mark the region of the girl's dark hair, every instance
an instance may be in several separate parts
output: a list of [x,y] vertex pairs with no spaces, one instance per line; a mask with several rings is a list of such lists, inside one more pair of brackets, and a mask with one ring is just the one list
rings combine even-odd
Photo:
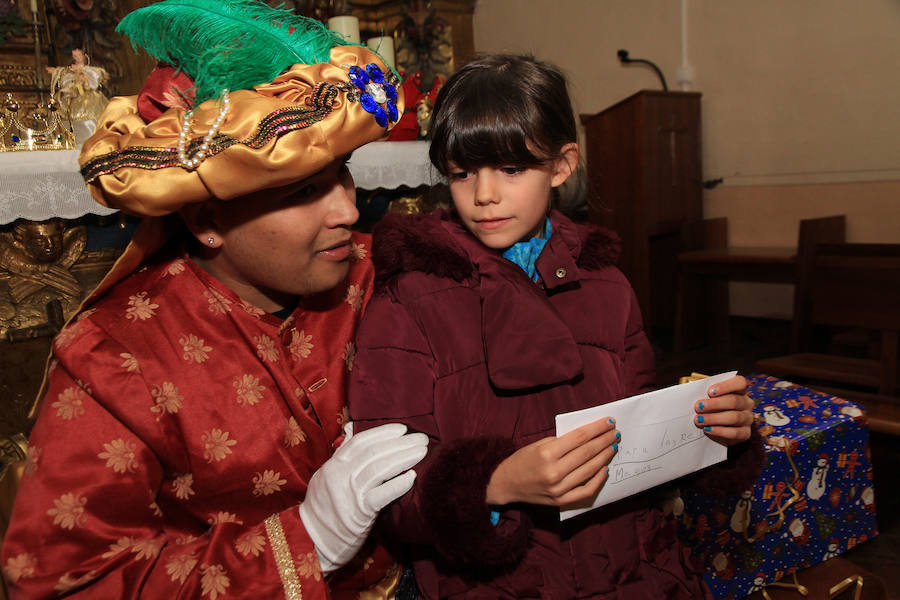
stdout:
[[493,54],[480,57],[464,66],[449,78],[438,93],[432,115],[430,159],[437,170],[446,176],[450,161],[464,169],[490,165],[536,166],[557,157],[562,145],[577,141],[576,123],[567,89],[565,76],[555,67],[529,56],[501,54]]

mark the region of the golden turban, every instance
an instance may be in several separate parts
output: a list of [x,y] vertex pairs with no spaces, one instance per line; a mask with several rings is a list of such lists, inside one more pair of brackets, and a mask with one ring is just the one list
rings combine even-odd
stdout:
[[[373,51],[358,46],[337,46],[331,49],[329,63],[294,64],[270,82],[227,93],[227,104],[220,98],[203,101],[188,115],[188,107],[172,107],[147,124],[138,112],[138,96],[113,98],[100,118],[95,133],[84,143],[80,157],[81,171],[94,198],[103,205],[137,215],[158,216],[174,212],[185,204],[216,198],[227,201],[261,189],[282,186],[305,178],[366,143],[385,137],[403,110],[403,100],[396,76]],[[184,154],[202,159],[192,168],[184,163]],[[183,153],[180,159],[178,141],[183,130]]]

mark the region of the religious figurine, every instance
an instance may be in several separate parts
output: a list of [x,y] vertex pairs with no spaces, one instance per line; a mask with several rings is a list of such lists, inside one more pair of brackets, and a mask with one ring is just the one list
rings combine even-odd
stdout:
[[433,80],[431,90],[422,94],[416,99],[415,104],[417,117],[417,121],[419,128],[419,139],[426,139],[430,129],[432,111],[438,92],[445,82],[445,78],[436,75]]
[[69,66],[57,67],[46,67],[51,76],[51,93],[65,116],[71,123],[76,135],[76,142],[81,143],[93,132],[98,118],[108,103],[108,99],[99,89],[109,80],[109,75],[103,68],[90,65],[90,58],[81,48],[74,48],[72,52],[73,63]]
[[77,308],[82,296],[82,286],[70,270],[84,251],[88,234],[84,225],[66,229],[65,220],[54,218],[47,221],[38,222],[21,219],[14,224],[13,231],[0,233],[0,282],[5,281],[5,294],[0,295],[0,334],[5,335],[8,330],[32,327],[47,322],[47,304],[56,299],[61,303],[64,318],[68,318]]
[[422,90],[423,76],[421,72],[416,71],[407,76],[402,71],[400,75],[404,77],[402,87],[404,94],[406,106],[403,114],[389,136],[389,141],[426,140],[430,128],[431,114],[437,94],[445,81],[444,77],[436,76],[432,79],[431,88]]
[[422,96],[416,100],[416,116],[419,129],[419,138],[424,140],[427,136],[429,131],[433,106],[432,100],[427,96]]

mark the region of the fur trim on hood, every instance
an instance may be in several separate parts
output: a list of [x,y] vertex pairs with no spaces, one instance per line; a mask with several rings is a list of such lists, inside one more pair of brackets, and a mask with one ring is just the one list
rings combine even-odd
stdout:
[[[454,233],[443,225],[442,221],[450,221],[462,228],[452,212],[439,210],[429,215],[407,215],[387,212],[374,229],[372,260],[375,266],[376,289],[400,272],[418,271],[461,282],[475,275],[476,268],[465,251],[456,240]],[[614,232],[594,226],[577,224],[567,220],[561,222],[562,214],[553,212],[550,219],[554,229],[552,236],[563,235],[576,258],[577,267],[587,270],[596,270],[617,263],[620,252],[620,240]]]
[[401,272],[420,271],[455,280],[462,281],[474,275],[475,267],[447,230],[440,225],[441,218],[437,215],[407,215],[395,213],[386,213],[373,230],[373,250],[372,257],[375,268],[375,281],[377,287]]

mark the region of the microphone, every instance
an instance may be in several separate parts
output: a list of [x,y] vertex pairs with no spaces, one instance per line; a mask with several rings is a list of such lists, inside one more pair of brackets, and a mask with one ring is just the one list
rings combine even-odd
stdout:
[[622,64],[637,63],[642,63],[648,65],[653,68],[659,78],[664,91],[668,91],[668,89],[665,78],[663,74],[657,65],[650,61],[645,59],[629,58],[629,51],[625,49],[619,49],[617,52],[617,56]]

